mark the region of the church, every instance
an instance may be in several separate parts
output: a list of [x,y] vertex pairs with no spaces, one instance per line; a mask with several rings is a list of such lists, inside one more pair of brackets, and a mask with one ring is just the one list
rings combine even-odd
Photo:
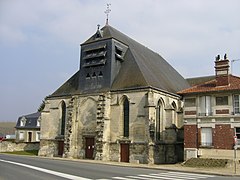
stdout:
[[98,27],[95,33],[80,46],[81,50],[80,55],[80,69],[53,93],[45,99],[45,107],[41,114],[41,134],[39,156],[47,156],[51,157],[55,156],[69,158],[90,159],[107,161],[154,164],[171,163],[175,163],[183,160],[183,103],[180,96],[177,92],[189,87],[187,81],[162,57],[158,53],[154,52],[106,23],[104,27]]

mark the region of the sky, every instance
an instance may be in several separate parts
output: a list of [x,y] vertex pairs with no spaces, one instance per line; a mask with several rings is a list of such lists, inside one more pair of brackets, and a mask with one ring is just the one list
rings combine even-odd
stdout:
[[[0,106],[0,121],[16,121],[19,116],[25,115],[31,113],[36,112],[41,103],[44,98],[52,93],[59,87],[79,69],[80,55],[80,45],[92,35],[96,32],[98,23],[102,28],[106,21],[106,12],[107,3],[111,3],[109,17],[109,24],[113,27],[161,55],[166,60],[185,78],[214,75],[214,64],[215,56],[220,54],[222,58],[226,52],[230,61],[240,59],[240,0],[234,0],[122,0],[28,0],[0,0],[0,97],[1,101]],[[240,61],[236,61],[232,63],[232,73],[236,75],[240,75]]]

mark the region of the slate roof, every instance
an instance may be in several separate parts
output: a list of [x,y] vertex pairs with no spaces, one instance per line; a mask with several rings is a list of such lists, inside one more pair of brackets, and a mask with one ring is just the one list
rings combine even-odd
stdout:
[[61,86],[51,95],[48,97],[55,96],[62,96],[76,94],[80,93],[80,91],[78,89],[79,85],[78,87],[79,81],[79,76],[80,72],[78,71],[71,77]]
[[[98,40],[95,39],[95,34],[82,44],[82,45],[102,40],[111,38],[121,42],[129,47],[125,54],[124,61],[121,66],[120,70],[114,81],[110,90],[116,90],[129,88],[142,87],[154,87],[171,93],[175,93],[183,89],[190,87],[188,83],[171,65],[158,54],[144,46],[112,27],[106,24],[101,30],[102,34],[102,38]],[[77,89],[79,81],[77,76],[78,72],[74,75],[56,91],[50,96],[56,96],[69,95],[77,93],[82,93]]]
[[183,95],[197,93],[203,93],[214,92],[231,91],[239,91],[240,89],[240,77],[235,76],[231,75],[229,75],[229,85],[223,86],[216,86],[216,79],[211,80],[204,83],[199,84],[189,88],[183,90],[178,92],[178,94]]
[[[37,113],[34,113],[22,116],[19,117],[15,128],[18,129],[39,129],[41,128],[37,126],[37,122],[38,118],[42,115],[41,114],[40,112],[35,112]],[[20,126],[20,122],[22,118],[25,118],[26,120],[25,126]]]
[[215,79],[215,75],[211,75],[213,76],[206,76],[200,77],[188,78],[186,79],[190,86],[193,86],[204,83],[211,80]]

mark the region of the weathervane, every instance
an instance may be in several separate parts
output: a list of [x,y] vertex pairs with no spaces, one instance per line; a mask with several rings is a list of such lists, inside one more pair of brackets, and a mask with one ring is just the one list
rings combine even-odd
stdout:
[[105,13],[107,17],[106,21],[106,25],[108,25],[108,20],[109,14],[111,11],[110,6],[112,5],[109,3],[108,2],[106,11],[103,12]]

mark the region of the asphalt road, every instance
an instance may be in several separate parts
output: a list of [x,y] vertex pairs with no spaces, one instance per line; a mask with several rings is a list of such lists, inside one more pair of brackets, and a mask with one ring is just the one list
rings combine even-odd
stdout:
[[135,168],[118,166],[114,166],[102,164],[89,163],[85,162],[77,161],[71,161],[41,158],[35,157],[21,156],[2,154],[0,154],[0,180],[43,180],[47,179],[48,180],[65,179],[88,180],[92,179],[101,180],[117,179],[122,180],[140,179],[150,180],[154,179],[177,180],[192,180],[196,179],[211,180],[239,180],[239,177],[232,177],[201,174],[185,173],[179,172],[140,168]]

